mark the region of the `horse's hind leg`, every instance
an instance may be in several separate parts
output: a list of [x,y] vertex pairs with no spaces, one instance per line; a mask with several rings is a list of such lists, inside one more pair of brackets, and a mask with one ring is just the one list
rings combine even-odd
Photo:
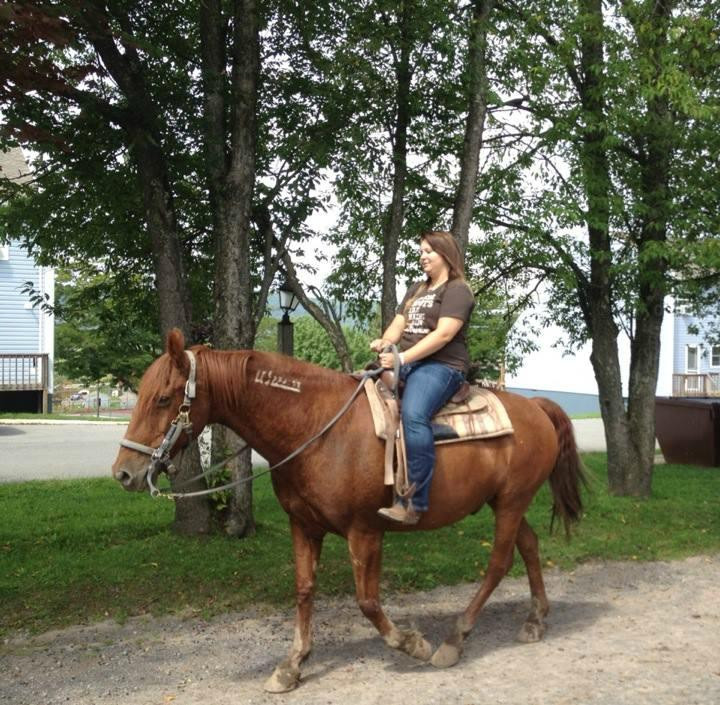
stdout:
[[432,657],[431,662],[435,667],[448,667],[456,664],[462,653],[464,641],[474,626],[485,603],[511,566],[514,548],[520,523],[527,505],[503,508],[502,503],[491,503],[495,512],[495,536],[486,574],[478,591],[464,612],[457,620],[454,628]]
[[540,641],[545,631],[544,617],[549,613],[549,605],[546,595],[539,557],[537,536],[524,517],[518,530],[516,544],[525,564],[531,592],[531,609],[517,636],[519,641],[527,643]]
[[379,594],[379,584],[381,569],[383,534],[378,532],[360,532],[351,530],[348,535],[348,544],[356,588],[356,598],[361,611],[374,625],[389,647],[398,649],[417,659],[425,661],[429,660],[431,653],[430,645],[418,630],[403,630],[394,625],[381,608]]
[[296,615],[294,639],[287,659],[278,665],[264,686],[266,691],[276,693],[285,692],[293,689],[298,685],[300,677],[300,665],[310,652],[312,639],[312,613],[316,571],[322,545],[322,538],[309,536],[303,528],[291,519],[291,527],[295,564],[296,598]]

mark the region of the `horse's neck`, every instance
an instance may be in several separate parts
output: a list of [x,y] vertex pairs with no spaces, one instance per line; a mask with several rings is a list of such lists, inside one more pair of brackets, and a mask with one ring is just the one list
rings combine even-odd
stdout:
[[337,410],[339,403],[347,393],[347,378],[336,373],[283,356],[255,351],[213,352],[214,364],[208,366],[211,403],[218,421],[230,427],[254,448],[272,462],[289,453],[326,423]]

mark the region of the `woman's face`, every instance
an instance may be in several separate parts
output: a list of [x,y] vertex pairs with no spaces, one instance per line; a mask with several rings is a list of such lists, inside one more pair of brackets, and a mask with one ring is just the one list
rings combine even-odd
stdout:
[[433,250],[431,245],[428,241],[423,239],[420,248],[420,264],[423,271],[430,279],[434,281],[444,276],[450,271],[446,261],[440,254]]

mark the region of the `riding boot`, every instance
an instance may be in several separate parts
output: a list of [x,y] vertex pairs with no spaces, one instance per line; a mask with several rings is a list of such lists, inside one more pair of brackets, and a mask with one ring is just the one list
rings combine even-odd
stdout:
[[407,525],[414,525],[420,520],[421,514],[414,509],[412,502],[408,502],[407,506],[398,500],[389,508],[382,508],[378,510],[378,514],[384,518]]

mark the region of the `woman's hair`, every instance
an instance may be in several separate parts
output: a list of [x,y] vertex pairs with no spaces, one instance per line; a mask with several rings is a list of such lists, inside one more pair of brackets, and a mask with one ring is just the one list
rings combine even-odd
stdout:
[[426,240],[433,250],[442,256],[448,265],[449,269],[449,280],[459,279],[464,280],[464,265],[463,256],[456,240],[452,233],[445,231],[426,231],[421,234],[421,241]]
[[[420,240],[426,240],[433,250],[442,256],[448,265],[449,269],[448,281],[455,280],[465,281],[463,256],[455,238],[450,232],[444,231],[426,231],[421,234]],[[424,294],[430,284],[429,279],[420,284],[415,292],[408,300],[403,309],[403,315],[405,315],[414,301]]]

